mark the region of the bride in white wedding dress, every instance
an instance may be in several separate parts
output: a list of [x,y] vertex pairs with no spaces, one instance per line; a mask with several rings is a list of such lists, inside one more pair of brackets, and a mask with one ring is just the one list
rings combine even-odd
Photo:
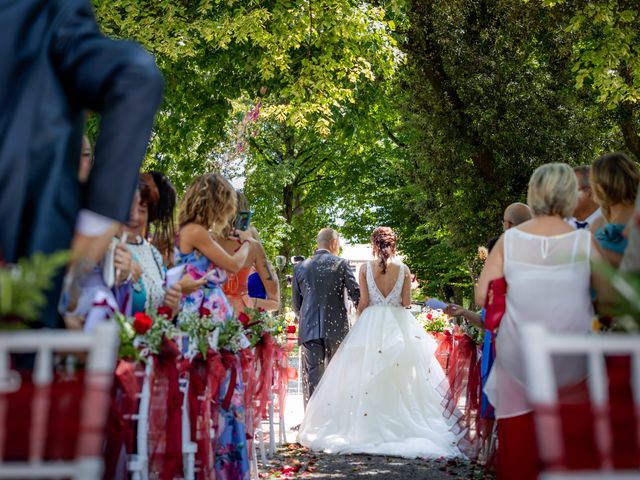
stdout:
[[437,347],[435,340],[427,335],[406,307],[410,305],[410,271],[404,264],[395,261],[396,235],[389,227],[377,227],[372,234],[372,243],[375,261],[362,266],[360,272],[361,299],[358,309],[361,315],[335,354],[310,400],[297,439],[299,443],[312,449],[329,453],[365,453],[390,455],[410,458],[421,457],[460,456],[455,437],[443,415],[442,398],[436,389],[445,376],[434,354]]

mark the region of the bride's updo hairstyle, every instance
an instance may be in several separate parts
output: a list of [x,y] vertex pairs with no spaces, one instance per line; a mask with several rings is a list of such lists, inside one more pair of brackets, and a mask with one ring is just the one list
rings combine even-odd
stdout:
[[394,231],[389,227],[376,227],[371,236],[371,242],[373,250],[373,255],[379,259],[383,275],[387,270],[387,264],[389,259],[396,254],[396,247],[397,237]]

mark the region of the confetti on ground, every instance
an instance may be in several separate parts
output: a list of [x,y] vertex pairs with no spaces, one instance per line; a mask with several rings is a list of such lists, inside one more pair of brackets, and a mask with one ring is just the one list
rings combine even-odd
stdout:
[[373,477],[377,480],[450,480],[455,479],[494,480],[495,476],[476,463],[461,459],[406,459],[397,457],[370,455],[331,455],[312,451],[298,444],[284,444],[277,450],[275,456],[265,465],[260,465],[260,478],[269,480],[276,479],[358,479],[367,480]]

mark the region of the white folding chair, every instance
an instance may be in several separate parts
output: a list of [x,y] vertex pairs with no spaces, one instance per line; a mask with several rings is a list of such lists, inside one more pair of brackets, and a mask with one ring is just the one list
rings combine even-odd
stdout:
[[146,363],[145,368],[142,374],[144,376],[141,391],[138,396],[139,400],[138,413],[133,415],[131,419],[137,423],[136,438],[136,453],[129,455],[127,463],[128,470],[131,474],[132,480],[147,480],[149,477],[149,463],[148,434],[150,399],[150,383],[153,370],[153,361],[149,358]]
[[184,470],[184,480],[195,480],[195,455],[197,451],[197,443],[191,440],[191,435],[190,420],[188,407],[189,403],[188,400],[189,382],[187,378],[182,378],[179,380],[180,390],[183,394],[182,415],[182,447]]
[[[103,461],[101,455],[104,428],[109,411],[110,391],[115,364],[118,341],[118,328],[112,321],[99,326],[91,333],[60,330],[35,330],[0,333],[0,452],[4,451],[4,445],[11,441],[7,427],[8,400],[5,394],[18,391],[21,385],[21,376],[10,368],[10,357],[11,353],[36,354],[32,377],[36,390],[32,400],[32,416],[29,437],[28,460],[4,462],[0,457],[0,478],[47,478],[100,479],[103,471]],[[50,388],[54,378],[53,356],[55,352],[86,353],[84,385],[85,391],[80,406],[80,426],[76,446],[77,457],[69,460],[46,460],[45,456],[49,407],[51,403]]]
[[[596,411],[606,411],[609,403],[608,394],[608,382],[605,360],[605,355],[625,355],[631,357],[631,385],[635,407],[635,421],[640,431],[640,341],[636,336],[615,334],[603,335],[549,334],[542,326],[533,324],[523,327],[522,338],[526,339],[523,345],[527,378],[527,390],[529,399],[534,406],[534,416],[541,460],[547,465],[560,465],[564,456],[564,449],[560,419],[557,414],[549,414],[558,403],[558,393],[552,361],[554,355],[563,354],[587,356],[588,365],[588,387],[591,404]],[[599,414],[595,419],[596,445],[604,463],[599,471],[546,471],[538,478],[546,480],[607,479],[640,479],[640,470],[629,471],[613,470],[612,460],[612,446],[609,419]]]

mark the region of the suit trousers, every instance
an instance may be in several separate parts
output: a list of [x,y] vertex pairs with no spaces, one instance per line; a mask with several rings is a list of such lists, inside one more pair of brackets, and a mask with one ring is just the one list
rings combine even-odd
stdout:
[[305,410],[310,398],[321,379],[332,357],[337,350],[342,340],[323,338],[308,341],[301,344],[302,361],[303,371],[303,397]]

